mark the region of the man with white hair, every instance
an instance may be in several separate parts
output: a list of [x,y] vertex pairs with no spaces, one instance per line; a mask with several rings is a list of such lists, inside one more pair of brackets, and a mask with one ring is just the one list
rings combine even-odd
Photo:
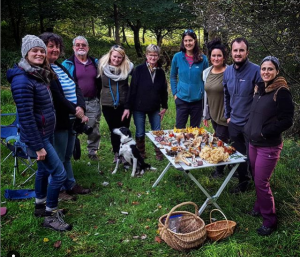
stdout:
[[78,36],[73,39],[73,48],[74,54],[69,59],[65,60],[62,64],[69,72],[75,81],[79,86],[81,90],[85,100],[86,107],[86,111],[85,115],[89,118],[87,125],[93,128],[92,133],[88,135],[87,146],[88,152],[88,156],[91,160],[96,161],[98,160],[97,152],[99,148],[100,142],[100,133],[99,126],[101,113],[100,100],[100,93],[101,81],[97,77],[97,66],[98,60],[88,55],[89,49],[88,40],[82,36]]

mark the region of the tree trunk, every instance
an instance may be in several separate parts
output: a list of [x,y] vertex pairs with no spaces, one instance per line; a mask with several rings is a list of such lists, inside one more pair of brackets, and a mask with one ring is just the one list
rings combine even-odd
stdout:
[[145,37],[146,29],[144,26],[143,30],[143,34],[142,39],[143,44],[145,44]]
[[8,6],[8,8],[10,15],[11,24],[13,31],[14,40],[15,40],[17,46],[20,46],[21,42],[20,33],[20,23],[21,15],[17,15],[17,17],[14,17],[13,9],[11,3],[12,5],[11,1],[6,1]]
[[163,38],[162,35],[161,30],[156,32],[156,37],[157,45],[160,47],[162,43]]
[[134,25],[130,22],[128,21],[127,20],[128,24],[133,31],[134,33],[134,41],[136,52],[138,57],[142,57],[143,53],[140,42],[139,33],[141,27],[141,23],[140,20],[138,20],[136,25]]
[[114,4],[114,15],[115,31],[115,37],[116,43],[120,45],[120,32],[119,34],[120,28],[119,21],[118,12],[118,8],[116,4]]
[[91,22],[92,32],[93,36],[96,36],[95,29],[94,19],[95,18],[91,17]]
[[127,42],[126,34],[125,33],[125,28],[123,24],[122,29],[122,39],[123,43]]
[[42,6],[41,0],[38,1],[39,12],[40,28],[40,33],[43,33],[44,31],[44,24],[43,22],[44,20]]
[[108,37],[112,37],[112,30],[111,26],[108,26]]

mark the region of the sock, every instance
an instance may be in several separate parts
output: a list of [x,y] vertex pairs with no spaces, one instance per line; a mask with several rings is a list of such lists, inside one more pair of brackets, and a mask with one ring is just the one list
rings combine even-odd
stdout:
[[47,206],[46,207],[46,212],[52,212],[58,209],[58,207],[51,208]]
[[41,199],[35,198],[35,203],[38,204],[44,204],[46,201],[46,197],[45,197]]

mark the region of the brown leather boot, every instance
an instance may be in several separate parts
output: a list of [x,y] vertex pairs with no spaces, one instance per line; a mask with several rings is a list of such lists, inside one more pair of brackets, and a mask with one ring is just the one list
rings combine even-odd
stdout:
[[156,160],[161,161],[163,160],[163,155],[159,148],[155,146],[154,145],[156,154]]
[[145,137],[136,137],[136,146],[140,153],[143,158],[146,158],[145,147]]

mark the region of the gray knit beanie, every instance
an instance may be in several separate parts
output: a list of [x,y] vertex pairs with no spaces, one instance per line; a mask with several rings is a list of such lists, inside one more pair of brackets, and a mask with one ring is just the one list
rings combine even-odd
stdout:
[[25,58],[26,54],[27,56],[28,51],[34,47],[39,47],[43,48],[46,52],[47,54],[47,48],[44,42],[38,37],[34,35],[26,35],[22,40],[22,45],[21,49],[22,57]]

